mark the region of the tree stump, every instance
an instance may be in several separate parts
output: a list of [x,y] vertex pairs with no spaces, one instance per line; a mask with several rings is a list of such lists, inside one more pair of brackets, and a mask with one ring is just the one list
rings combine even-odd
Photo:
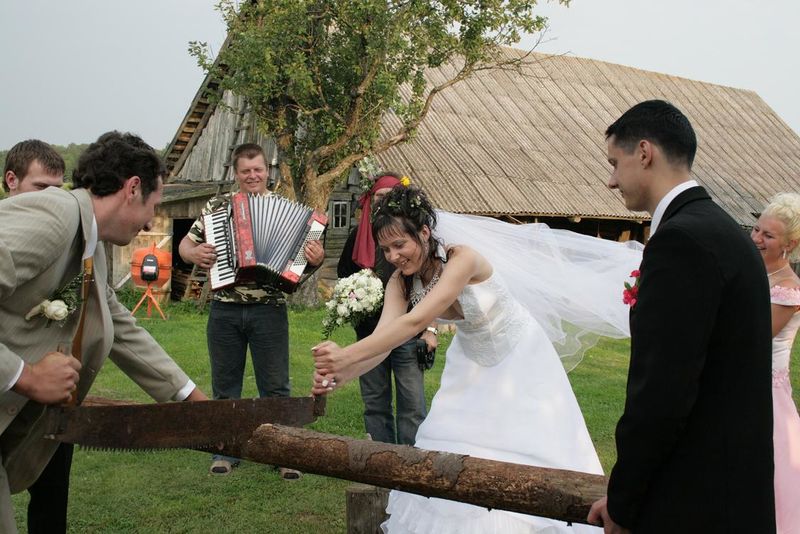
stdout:
[[347,534],[381,534],[380,526],[388,517],[385,511],[387,505],[389,489],[359,483],[355,483],[347,488],[346,493]]

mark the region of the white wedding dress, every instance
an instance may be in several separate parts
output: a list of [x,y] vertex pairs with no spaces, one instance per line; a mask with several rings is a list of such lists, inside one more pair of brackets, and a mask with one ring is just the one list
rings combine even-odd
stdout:
[[[496,273],[483,282],[465,287],[457,299],[465,318],[455,321],[457,331],[447,352],[440,388],[433,399],[430,412],[418,430],[415,447],[516,463],[602,474],[602,469],[561,361],[542,327],[513,296]],[[382,526],[386,533],[487,534],[601,532],[601,529],[583,525],[568,526],[565,522],[497,510],[490,510],[457,502],[391,491],[387,510],[391,517]]]

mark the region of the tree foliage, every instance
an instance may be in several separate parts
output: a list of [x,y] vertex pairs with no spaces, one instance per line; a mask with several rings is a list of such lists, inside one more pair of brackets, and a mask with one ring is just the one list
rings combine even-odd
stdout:
[[[509,59],[501,54],[501,47],[518,42],[522,34],[534,34],[543,30],[547,20],[535,14],[536,0],[254,0],[242,2],[223,0],[217,5],[228,26],[228,40],[215,61],[205,43],[193,42],[189,49],[205,70],[220,80],[220,87],[243,96],[258,118],[261,131],[275,138],[281,151],[281,170],[285,183],[291,184],[297,197],[316,206],[324,205],[334,181],[365,155],[377,153],[409,139],[425,116],[435,95],[479,70],[494,68],[518,68],[525,58]],[[447,79],[435,85],[425,79],[426,70],[450,64]],[[396,116],[394,131],[381,137],[381,120],[388,112]]]

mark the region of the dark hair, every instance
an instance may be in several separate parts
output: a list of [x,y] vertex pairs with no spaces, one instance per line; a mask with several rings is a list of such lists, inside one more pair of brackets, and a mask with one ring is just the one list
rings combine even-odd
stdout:
[[[434,262],[441,242],[434,235],[434,230],[437,222],[435,210],[425,194],[419,187],[398,185],[393,188],[377,205],[373,214],[372,223],[373,235],[377,238],[390,232],[401,232],[409,235],[423,248],[427,245],[427,255],[423,263],[423,269]],[[404,297],[409,300],[413,284],[413,276],[403,276],[404,290]],[[418,234],[427,225],[431,231],[427,244],[422,242]],[[439,260],[446,261],[446,257]]]
[[135,134],[112,131],[102,135],[82,153],[72,176],[73,188],[86,188],[93,194],[100,197],[113,194],[120,190],[129,178],[137,176],[141,179],[143,196],[145,199],[158,188],[158,179],[166,176],[166,168],[163,161],[153,148]]
[[255,143],[245,143],[237,146],[232,155],[232,165],[235,172],[237,168],[239,158],[252,159],[260,155],[266,160],[266,159],[263,147]]
[[674,164],[683,164],[691,170],[697,147],[697,142],[695,133],[688,118],[672,104],[662,100],[650,100],[636,104],[609,126],[605,133],[606,139],[614,136],[614,144],[629,154],[640,140],[647,140],[659,146],[664,153],[668,161]]
[[15,144],[8,152],[6,158],[5,167],[3,173],[3,187],[6,192],[10,190],[5,178],[5,175],[10,171],[14,172],[18,180],[22,180],[27,174],[32,163],[36,161],[42,166],[44,170],[53,175],[63,175],[65,170],[65,163],[62,157],[48,144],[42,141],[34,139],[29,139]]

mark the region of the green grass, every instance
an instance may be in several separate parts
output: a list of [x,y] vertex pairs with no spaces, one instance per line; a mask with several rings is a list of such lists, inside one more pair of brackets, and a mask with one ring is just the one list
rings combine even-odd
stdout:
[[[263,465],[245,462],[228,477],[209,476],[210,455],[193,451],[137,452],[106,452],[76,448],[72,472],[69,517],[70,533],[256,533],[305,534],[310,532],[345,533],[345,490],[351,482],[307,474],[297,482],[282,481],[275,470]],[[628,341],[602,340],[569,376],[605,470],[609,470],[615,459],[613,431],[623,406],[629,347]],[[205,336],[207,316],[186,303],[167,306],[168,321],[161,320],[156,311],[150,320],[139,310],[140,324],[145,326],[202,389],[210,393],[210,378]],[[312,365],[309,348],[320,341],[322,310],[290,310],[290,372],[293,395],[302,397],[310,392]],[[328,399],[327,414],[310,427],[317,431],[364,438],[360,396],[357,381],[343,387]],[[91,393],[114,398],[147,401],[148,397],[109,361],[98,377]],[[444,333],[435,367],[426,374],[426,391],[429,401],[437,389],[444,363],[444,352],[452,337]],[[28,493],[13,496],[18,524],[23,532]],[[257,396],[251,363],[247,364],[243,396]],[[333,339],[343,345],[355,341],[352,329],[345,327],[335,331]],[[795,364],[792,376],[797,401],[800,370]],[[134,294],[121,296],[131,306],[138,300]]]

